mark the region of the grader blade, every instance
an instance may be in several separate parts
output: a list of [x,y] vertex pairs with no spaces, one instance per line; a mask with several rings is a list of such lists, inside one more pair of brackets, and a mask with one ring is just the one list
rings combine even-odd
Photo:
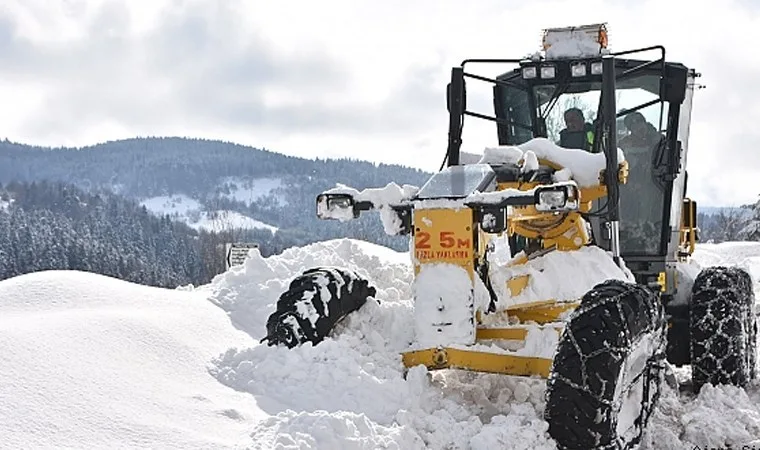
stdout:
[[424,364],[429,370],[452,369],[459,369],[472,371],[520,376],[539,376],[543,378],[548,378],[552,363],[552,358],[532,357],[502,353],[498,353],[443,347],[406,352],[402,356],[404,365],[408,368]]

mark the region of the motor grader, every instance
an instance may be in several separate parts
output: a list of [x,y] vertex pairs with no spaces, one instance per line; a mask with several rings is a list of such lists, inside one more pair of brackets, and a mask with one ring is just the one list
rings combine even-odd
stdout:
[[[608,49],[605,24],[545,30],[542,51],[519,59],[468,59],[452,69],[446,97],[449,115],[448,146],[442,167],[421,188],[395,185],[361,191],[341,185],[317,196],[317,215],[324,219],[353,220],[366,211],[378,211],[388,233],[409,236],[414,274],[415,342],[401,355],[406,368],[424,364],[429,370],[456,369],[547,378],[545,420],[560,449],[631,448],[639,443],[670,365],[691,365],[694,390],[707,383],[744,385],[755,376],[756,325],[752,281],[747,273],[736,268],[709,267],[694,275],[687,264],[697,242],[696,204],[686,197],[686,166],[692,99],[699,74],[682,64],[667,60],[664,46],[613,52]],[[281,297],[267,324],[269,344],[289,347],[322,341],[340,320],[377,294],[370,281],[342,267],[315,267],[298,276]],[[498,142],[476,158],[461,151],[463,128],[466,117],[493,122]],[[468,86],[485,82],[492,94],[493,114],[471,111],[467,103]],[[570,130],[568,113],[582,112],[583,127]],[[472,67],[501,67],[495,76],[468,70]],[[574,132],[582,136],[572,146],[566,137]]]

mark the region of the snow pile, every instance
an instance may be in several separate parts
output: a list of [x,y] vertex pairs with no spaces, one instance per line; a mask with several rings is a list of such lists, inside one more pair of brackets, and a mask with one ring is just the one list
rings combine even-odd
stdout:
[[255,341],[230,326],[225,314],[198,293],[168,290],[142,286],[94,274],[70,271],[50,271],[25,275],[0,282],[0,351],[3,355],[0,373],[0,447],[12,448],[232,448],[246,431],[266,415],[259,410],[254,399],[221,385],[207,370],[211,359],[229,347],[255,345]]
[[[423,367],[412,368],[405,379],[399,355],[413,340],[414,312],[410,301],[411,267],[405,255],[349,239],[314,244],[265,259],[256,255],[241,268],[216,278],[216,302],[230,311],[231,318],[255,336],[263,336],[265,319],[272,310],[280,289],[303,269],[318,265],[342,265],[368,275],[378,289],[377,302],[371,301],[340,325],[337,334],[315,347],[308,345],[290,350],[264,346],[230,350],[217,360],[214,373],[222,383],[253,395],[258,405],[271,416],[249,431],[251,448],[372,448],[555,449],[543,420],[544,380],[454,371],[427,372]],[[757,386],[750,388],[749,399],[739,400],[745,418],[724,428],[708,426],[735,401],[739,391],[723,387],[703,391],[697,398],[680,397],[665,385],[664,397],[640,449],[689,448],[709,442],[744,443],[760,424]],[[629,280],[629,274],[607,264],[610,256],[595,248],[587,248],[571,261],[559,251],[532,262],[533,294],[568,299],[580,298],[587,287],[605,277]],[[525,351],[551,356],[557,333],[549,328],[530,328]],[[542,291],[541,279],[552,284],[565,283],[565,289]],[[727,249],[715,249],[716,258]],[[760,255],[760,246],[756,246],[754,255]],[[481,344],[483,350],[498,350]],[[682,380],[689,375],[677,371]]]
[[216,361],[215,374],[222,383],[253,395],[258,405],[272,417],[250,431],[252,448],[309,448],[390,448],[411,449],[434,448],[495,448],[510,443],[511,448],[555,449],[547,433],[547,424],[541,419],[544,381],[451,371],[435,372],[430,383],[427,370],[422,367],[412,368],[405,379],[400,355],[414,340],[414,313],[412,307],[412,270],[408,256],[364,243],[343,239],[290,249],[281,255],[263,258],[254,252],[246,263],[216,278],[210,286],[211,300],[226,309],[234,323],[255,337],[264,336],[266,319],[289,281],[305,269],[315,266],[341,265],[368,276],[378,291],[377,302],[371,301],[341,324],[337,334],[316,346],[307,345],[290,350],[262,345],[246,349],[231,349]]
[[700,266],[725,265],[733,265],[744,269],[751,275],[754,282],[756,290],[760,289],[760,242],[727,242],[718,244],[698,244],[693,258],[698,262]]
[[[209,286],[201,288],[209,292],[210,300],[228,312],[233,324],[254,337],[263,337],[266,333],[265,326],[268,315],[273,312],[278,298],[287,288],[291,280],[308,268],[324,266],[335,266],[347,268],[370,280],[383,293],[382,300],[397,302],[412,298],[411,285],[413,280],[408,252],[402,253],[366,242],[347,239],[337,239],[305,246],[287,249],[282,254],[266,258],[261,257],[259,249],[253,249],[245,262],[216,277]],[[412,300],[406,300],[409,305]]]
[[[598,247],[588,246],[574,252],[553,251],[527,263],[506,267],[495,264],[491,266],[492,285],[499,298],[508,299],[507,304],[497,305],[497,309],[504,309],[522,303],[537,301],[535,299],[565,301],[577,301],[595,285],[607,279],[617,279],[627,281],[634,281],[630,273],[619,268],[608,253]],[[509,279],[525,275],[530,277],[526,287],[518,296],[512,297],[506,283]]]
[[[400,354],[414,339],[414,313],[411,300],[413,276],[409,255],[360,241],[340,239],[287,250],[283,254],[264,258],[254,250],[250,258],[201,288],[171,291],[140,286],[105,277],[77,272],[47,272],[27,275],[0,282],[0,349],[3,353],[3,369],[0,373],[0,442],[10,448],[210,448],[493,449],[555,449],[543,418],[545,380],[448,370],[429,373],[424,367],[414,367],[405,376]],[[760,381],[746,389],[706,386],[699,395],[675,392],[666,386],[640,450],[760,446]],[[307,268],[330,265],[348,267],[371,279],[378,295],[340,325],[335,335],[316,346],[306,345],[291,350],[259,344],[267,318],[288,282]],[[533,262],[534,294],[576,299],[592,277],[625,277],[606,266],[609,256],[590,249],[580,253],[583,273],[562,273],[578,264],[555,252]],[[724,264],[744,265],[755,274],[760,267],[759,243],[700,245],[695,256],[701,265]],[[543,352],[551,346],[554,330],[532,327],[525,350]],[[565,283],[566,289],[542,292],[538,277],[552,284]],[[681,383],[689,377],[687,368],[675,371]]]
[[[590,153],[584,150],[563,148],[558,146],[546,138],[535,138],[525,143],[515,146],[505,146],[489,147],[484,150],[484,154],[479,163],[498,164],[514,164],[520,161],[528,152],[532,152],[536,157],[550,161],[561,166],[569,171],[562,174],[560,178],[554,181],[567,181],[570,176],[582,187],[596,186],[600,183],[600,172],[606,168],[606,159],[603,153]],[[625,158],[623,151],[618,148],[618,162],[623,162]]]

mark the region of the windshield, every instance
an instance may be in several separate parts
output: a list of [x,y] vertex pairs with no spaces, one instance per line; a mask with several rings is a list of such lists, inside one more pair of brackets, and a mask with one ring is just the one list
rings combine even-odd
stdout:
[[435,175],[422,187],[417,195],[418,199],[447,198],[461,198],[478,191],[482,192],[495,177],[495,171],[487,164],[471,164],[460,166],[450,166]]
[[[644,73],[616,81],[616,103],[618,116],[616,122],[618,148],[622,148],[629,165],[628,183],[620,186],[620,213],[621,251],[623,255],[656,255],[664,253],[663,220],[665,209],[666,183],[663,179],[664,161],[664,138],[666,130],[667,103],[659,101],[660,73]],[[592,150],[595,137],[595,122],[599,108],[602,87],[600,82],[578,82],[534,85],[532,90],[508,86],[502,89],[498,104],[500,116],[521,123],[531,123],[534,119],[545,124],[546,137],[562,147]],[[523,143],[534,137],[537,126],[535,122],[529,130],[516,126],[503,127],[500,138],[503,143],[514,145]],[[596,208],[603,207],[607,199],[602,199]]]

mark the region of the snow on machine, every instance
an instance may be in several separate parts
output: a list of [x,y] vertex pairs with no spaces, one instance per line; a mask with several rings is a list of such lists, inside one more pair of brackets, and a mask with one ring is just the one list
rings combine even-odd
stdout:
[[[414,278],[415,342],[402,354],[405,367],[424,365],[431,370],[451,368],[519,376],[539,376],[547,379],[545,417],[557,446],[568,449],[631,448],[638,443],[655,405],[669,365],[691,365],[694,390],[707,383],[742,385],[755,378],[756,325],[752,279],[738,268],[712,267],[695,274],[688,262],[697,241],[696,204],[686,197],[686,162],[692,98],[698,73],[679,63],[667,61],[662,45],[614,53],[608,49],[605,24],[545,30],[542,52],[520,59],[471,59],[452,69],[448,91],[449,139],[444,166],[421,187],[391,185],[361,191],[342,185],[317,196],[317,215],[322,219],[352,220],[365,211],[377,210],[389,234],[409,235]],[[267,323],[269,344],[293,347],[309,342],[316,345],[331,333],[335,324],[376,294],[371,282],[342,267],[314,267],[295,279]],[[475,159],[461,151],[464,118],[491,120],[496,126],[498,142]],[[467,110],[466,84],[481,82],[493,89],[493,115]],[[476,65],[489,67],[508,64],[495,78],[464,70]]]

